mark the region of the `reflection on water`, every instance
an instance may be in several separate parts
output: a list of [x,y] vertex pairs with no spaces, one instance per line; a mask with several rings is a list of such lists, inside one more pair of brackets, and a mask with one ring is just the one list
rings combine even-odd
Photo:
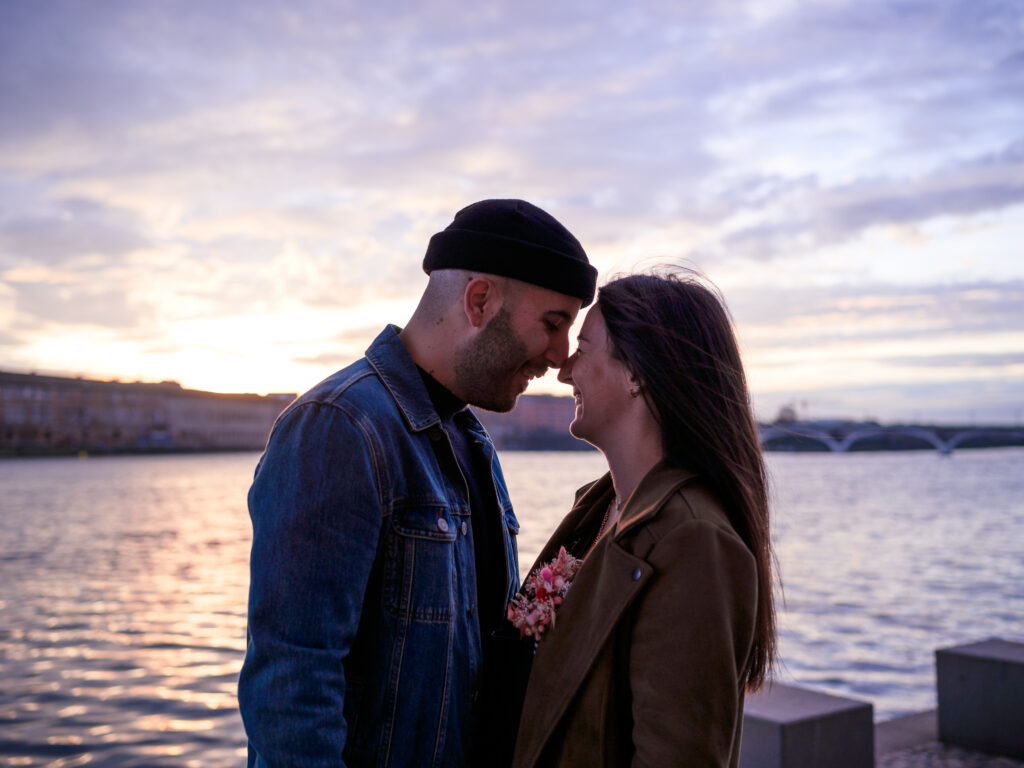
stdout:
[[5,680],[0,698],[0,751],[11,765],[113,765],[236,766],[244,762],[244,740],[234,692],[244,646],[249,524],[243,501],[256,455],[29,460],[0,462],[4,502],[0,572],[4,631],[0,638],[0,676]]
[[785,587],[785,608],[780,613],[782,677],[824,690],[873,701],[878,719],[934,707],[934,649],[996,635],[1024,641],[1024,558],[1024,452],[1020,449],[962,451],[945,458],[933,452],[800,455],[768,454],[774,477],[775,541]]
[[[234,690],[243,654],[250,531],[244,498],[257,455],[228,455],[0,461],[0,755],[6,765],[237,766],[244,760],[244,738]],[[993,635],[1021,639],[1024,610],[1024,472],[1024,450],[963,451],[945,459],[933,453],[768,455],[774,488],[776,546],[785,585],[785,608],[780,607],[784,679],[873,701],[878,719],[934,706],[934,648]],[[523,573],[571,503],[575,489],[604,471],[598,453],[507,453],[501,458],[522,528],[519,544]]]

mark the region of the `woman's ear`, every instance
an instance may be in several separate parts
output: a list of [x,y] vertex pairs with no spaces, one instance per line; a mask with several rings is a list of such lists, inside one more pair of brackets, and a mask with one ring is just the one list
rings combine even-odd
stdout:
[[643,387],[642,381],[631,371],[628,372],[628,382],[629,386],[628,391],[631,397],[635,399],[635,398],[639,397],[642,391]]

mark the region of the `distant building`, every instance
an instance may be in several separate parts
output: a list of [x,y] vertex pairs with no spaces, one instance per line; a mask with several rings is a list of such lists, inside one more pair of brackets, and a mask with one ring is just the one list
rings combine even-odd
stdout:
[[498,449],[517,450],[591,450],[590,445],[571,436],[569,432],[569,426],[574,417],[575,405],[573,397],[546,395],[525,395],[520,397],[516,409],[507,413],[497,413],[474,408],[474,412],[491,435]]
[[[0,372],[0,456],[187,451],[262,450],[276,417],[294,398],[294,394],[225,394],[183,389],[177,382],[128,383]],[[760,427],[764,450],[796,451],[941,449],[1024,445],[1024,430],[1017,427],[904,426],[840,420],[782,421]],[[572,397],[547,395],[523,395],[514,411],[500,414],[473,408],[500,450],[592,450],[592,446],[569,435],[575,407]]]
[[0,455],[37,455],[88,452],[112,452],[262,449],[275,419],[295,395],[224,394],[184,389],[176,382],[148,383],[127,383],[0,372]]

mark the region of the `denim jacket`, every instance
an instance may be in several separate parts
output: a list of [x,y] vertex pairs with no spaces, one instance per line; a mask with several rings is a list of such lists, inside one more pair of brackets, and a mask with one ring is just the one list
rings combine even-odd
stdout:
[[[418,371],[392,326],[386,328],[357,362],[329,377],[290,405],[276,421],[248,496],[253,529],[247,651],[239,682],[239,704],[249,739],[249,766],[463,766],[476,725],[481,659],[471,516],[466,482]],[[518,527],[491,439],[467,408],[456,416],[489,460],[502,524],[509,600],[519,587],[516,539]]]

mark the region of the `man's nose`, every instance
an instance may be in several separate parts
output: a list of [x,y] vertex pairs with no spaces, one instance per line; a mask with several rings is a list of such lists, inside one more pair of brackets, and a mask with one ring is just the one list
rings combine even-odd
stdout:
[[567,323],[565,329],[555,334],[545,356],[550,367],[560,368],[567,362],[569,352],[568,325]]

